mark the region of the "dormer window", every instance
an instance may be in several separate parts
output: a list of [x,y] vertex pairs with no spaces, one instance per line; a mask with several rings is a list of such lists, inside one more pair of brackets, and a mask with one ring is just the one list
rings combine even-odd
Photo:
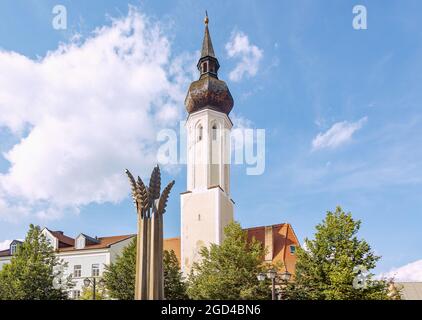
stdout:
[[85,240],[86,240],[84,236],[82,235],[81,235],[77,237],[76,242],[76,246],[75,244],[76,249],[81,249],[85,248]]
[[94,238],[82,233],[75,239],[75,249],[83,249],[89,247],[89,246],[99,244],[100,242],[97,238],[97,237]]
[[10,246],[10,251],[11,255],[15,255],[17,253],[17,249],[18,245],[15,243]]

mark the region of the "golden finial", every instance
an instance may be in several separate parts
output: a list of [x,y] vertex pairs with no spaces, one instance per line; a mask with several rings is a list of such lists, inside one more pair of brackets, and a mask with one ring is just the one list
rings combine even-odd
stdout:
[[206,17],[205,15],[204,21],[205,25],[208,25],[209,21],[208,14],[207,13],[207,9],[206,11]]

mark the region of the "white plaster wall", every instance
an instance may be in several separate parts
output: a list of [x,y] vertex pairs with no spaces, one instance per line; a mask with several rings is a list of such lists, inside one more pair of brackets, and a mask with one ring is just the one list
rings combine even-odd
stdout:
[[101,277],[105,269],[104,265],[110,263],[110,251],[107,249],[101,249],[99,250],[82,250],[74,251],[71,253],[58,253],[57,256],[61,259],[68,264],[65,275],[73,274],[74,266],[77,265],[81,265],[81,277],[75,278],[73,277],[72,279],[76,286],[70,290],[80,290],[82,294],[83,280],[88,277],[92,277],[92,264],[99,264],[100,274]]
[[115,262],[116,258],[122,254],[124,248],[131,243],[131,242],[134,237],[131,237],[131,238],[121,241],[115,244],[110,247],[110,262]]

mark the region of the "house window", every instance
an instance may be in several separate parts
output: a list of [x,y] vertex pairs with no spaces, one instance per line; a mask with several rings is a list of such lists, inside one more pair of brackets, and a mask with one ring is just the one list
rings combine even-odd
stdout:
[[17,246],[19,246],[15,243],[16,244],[12,244],[10,248],[11,255],[12,255],[16,254],[17,250]]
[[99,268],[99,264],[92,264],[92,276],[99,276],[100,271]]
[[213,141],[217,140],[217,126],[214,124],[212,127],[212,140],[215,140]]
[[72,293],[72,298],[76,300],[80,299],[81,294],[80,290],[73,290]]
[[78,278],[81,277],[81,265],[74,265],[74,269],[73,276],[74,278]]
[[294,245],[290,245],[290,252],[291,254],[295,254],[296,250],[296,246]]

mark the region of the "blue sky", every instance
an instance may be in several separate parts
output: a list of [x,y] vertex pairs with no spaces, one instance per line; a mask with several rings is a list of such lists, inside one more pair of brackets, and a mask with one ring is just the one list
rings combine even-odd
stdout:
[[[145,111],[157,120],[153,107],[163,100],[170,108],[159,109],[173,125],[185,117],[183,99],[191,77],[190,73],[202,41],[204,9],[208,10],[213,44],[221,65],[220,77],[226,81],[235,100],[234,117],[251,127],[266,129],[266,169],[262,176],[245,175],[245,166],[232,166],[232,196],[235,202],[235,217],[245,227],[290,222],[300,239],[313,236],[315,225],[323,219],[325,212],[339,205],[362,221],[361,234],[382,258],[376,271],[383,272],[422,259],[422,240],[420,230],[422,223],[422,114],[421,110],[422,92],[422,26],[420,1],[299,1],[135,1],[131,3],[149,26],[160,27],[160,36],[168,40],[163,58],[171,60],[171,65],[161,62],[151,65],[167,73],[170,84],[163,84],[158,93],[152,87],[161,77],[146,83],[138,89],[157,94],[157,100],[146,102]],[[97,188],[120,180],[114,176],[113,160],[116,153],[116,166],[126,166],[145,177],[152,168],[141,166],[148,154],[132,154],[121,141],[133,141],[126,137],[114,142],[113,137],[122,134],[134,124],[116,121],[106,137],[101,136],[101,106],[95,105],[95,113],[83,105],[92,89],[87,82],[85,93],[76,85],[86,77],[96,76],[75,70],[74,63],[79,61],[77,53],[67,60],[58,50],[59,44],[81,46],[87,38],[94,39],[93,29],[112,26],[111,18],[124,20],[128,15],[128,3],[124,1],[60,1],[68,10],[67,30],[52,29],[52,9],[58,2],[14,0],[0,3],[0,45],[1,49],[0,102],[0,172],[3,176],[3,185],[12,180],[14,187],[0,187],[0,241],[23,237],[30,222],[48,226],[74,236],[81,232],[96,236],[136,232],[135,213],[126,188],[120,188],[116,196],[110,195],[114,186]],[[95,153],[104,157],[55,157],[62,144],[78,152],[77,137],[60,136],[62,143],[54,143],[54,125],[45,121],[52,118],[70,126],[63,129],[72,131],[72,125],[88,142],[81,147],[81,153],[90,152],[83,148],[99,148],[98,141],[112,141],[116,151],[110,159],[105,146]],[[169,237],[178,236],[180,227],[179,193],[186,190],[186,169],[181,166],[164,172],[163,181],[176,180],[165,222],[165,234]],[[246,52],[231,57],[225,46],[237,36],[248,40],[248,48],[257,48],[263,55],[248,68],[257,67],[255,72],[245,73],[238,79],[230,78],[230,72],[241,65]],[[353,8],[357,4],[365,4],[368,14],[368,30],[356,30],[352,28]],[[111,66],[97,67],[99,81],[113,73],[123,80],[115,84],[125,86],[125,69],[119,69],[120,62],[112,61]],[[54,84],[58,82],[76,86],[76,91],[64,91],[62,100],[54,95]],[[84,180],[82,190],[67,190],[66,185],[77,184],[85,170],[94,178],[91,185]],[[139,141],[151,139],[154,131],[139,118]],[[78,176],[68,175],[59,184],[55,179],[55,172],[66,172],[68,166],[77,168]],[[65,61],[69,72],[56,79],[55,59]],[[86,49],[81,56],[89,69],[89,60],[96,61],[95,50]],[[65,106],[59,110],[51,106],[39,113],[35,109],[58,100]],[[52,95],[49,100],[37,101],[37,86]],[[93,118],[91,131],[77,127],[85,117]],[[120,100],[108,100],[108,86],[104,84],[104,102],[109,103]],[[145,98],[129,90],[130,95],[119,99]],[[160,97],[169,87],[176,92],[164,98]],[[159,41],[153,42],[158,50],[152,59],[162,53]],[[23,59],[34,71],[26,71],[19,57]],[[72,92],[79,92],[83,98],[73,100]],[[115,103],[106,110],[115,112],[119,106]],[[1,90],[8,90],[9,101],[2,96]],[[45,181],[51,188],[36,188]],[[31,166],[44,173],[24,169]],[[48,166],[44,165],[48,159],[56,159]],[[10,155],[12,148],[20,145],[16,152]],[[47,52],[55,56],[48,61]],[[110,36],[104,46],[114,40]],[[43,149],[38,160],[37,151]],[[42,87],[43,81],[51,86]]]

